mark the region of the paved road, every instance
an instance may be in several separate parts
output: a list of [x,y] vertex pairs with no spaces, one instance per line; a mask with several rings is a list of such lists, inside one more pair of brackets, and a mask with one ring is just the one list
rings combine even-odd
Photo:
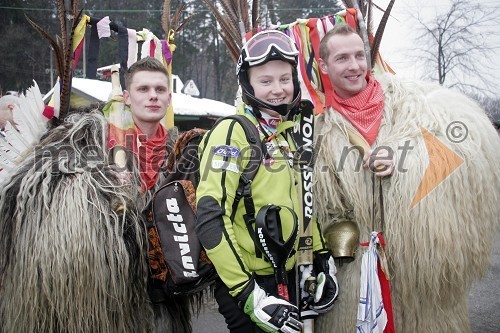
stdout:
[[224,319],[218,312],[216,302],[205,305],[205,309],[193,323],[193,333],[225,333],[229,332],[225,324]]
[[491,259],[491,265],[485,277],[474,285],[469,295],[469,312],[471,323],[473,333],[500,333],[500,232],[497,233]]
[[[469,297],[469,314],[473,333],[500,333],[500,232],[496,237],[491,259],[491,266],[484,278],[476,283],[471,290]],[[193,329],[193,333],[224,333],[228,332],[222,317],[217,311],[216,304],[209,302],[205,307],[205,309],[194,322]]]

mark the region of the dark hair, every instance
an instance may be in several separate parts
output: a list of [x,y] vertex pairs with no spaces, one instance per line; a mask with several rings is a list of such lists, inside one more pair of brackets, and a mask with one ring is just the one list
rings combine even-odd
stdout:
[[127,90],[129,90],[133,77],[136,73],[141,71],[160,72],[166,75],[167,79],[167,85],[169,82],[169,75],[164,65],[158,60],[154,58],[150,57],[146,57],[131,65],[128,69],[125,74],[125,85]]
[[319,57],[325,61],[327,61],[330,54],[330,50],[328,48],[328,42],[333,36],[338,35],[347,35],[354,34],[359,35],[354,29],[347,24],[343,23],[335,25],[322,39],[319,46]]

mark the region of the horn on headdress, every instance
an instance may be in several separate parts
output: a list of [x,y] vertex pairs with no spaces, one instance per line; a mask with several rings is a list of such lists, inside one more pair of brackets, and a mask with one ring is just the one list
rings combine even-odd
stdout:
[[44,37],[48,40],[54,52],[56,59],[56,68],[60,82],[60,114],[56,115],[57,119],[56,124],[65,118],[69,110],[70,104],[71,85],[73,74],[73,64],[74,60],[73,55],[73,39],[75,30],[80,20],[82,14],[82,10],[78,11],[78,0],[57,0],[57,4],[58,16],[60,23],[61,36],[56,36],[56,40],[52,37],[40,26],[33,21],[26,15],[28,22]]
[[[250,18],[249,15],[249,10],[248,1],[244,0],[218,0],[214,1],[208,0],[202,0],[210,10],[221,27],[219,31],[222,39],[228,50],[228,52],[235,64],[237,63],[246,33],[251,31],[256,32],[260,22],[259,13],[259,0],[252,0],[252,13]],[[217,5],[220,5],[221,11]]]
[[384,31],[391,11],[394,4],[395,0],[391,0],[386,9],[380,22],[378,27],[372,44],[371,51],[372,66],[374,66],[376,57],[379,49]]

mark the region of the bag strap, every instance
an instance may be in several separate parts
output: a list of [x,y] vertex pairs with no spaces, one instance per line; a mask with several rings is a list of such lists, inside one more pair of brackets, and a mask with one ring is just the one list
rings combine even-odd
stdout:
[[[255,232],[252,226],[255,222],[255,207],[252,196],[251,187],[252,182],[259,169],[263,155],[264,155],[265,144],[260,139],[260,135],[256,127],[250,119],[243,115],[233,115],[220,119],[215,126],[221,121],[227,119],[232,119],[238,122],[242,127],[244,131],[251,148],[250,157],[248,163],[242,173],[239,180],[239,184],[235,194],[235,198],[232,207],[232,213],[230,217],[231,221],[234,221],[235,215],[240,201],[243,197],[246,214],[243,215],[247,229],[252,239],[255,239]],[[255,243],[255,252],[258,257],[262,257],[262,254]]]
[[260,166],[263,154],[263,148],[265,147],[260,140],[260,136],[258,131],[256,127],[250,119],[243,115],[231,115],[221,119],[233,119],[237,121],[242,127],[245,133],[248,142],[252,148],[251,151],[251,155],[247,165],[245,169],[244,169],[240,178],[240,187],[242,180],[244,184],[251,183],[255,176]]
[[[260,166],[265,146],[260,140],[259,132],[253,122],[245,116],[236,114],[224,117],[217,120],[209,133],[205,136],[204,143],[205,148],[213,129],[221,123],[222,121],[230,119],[239,123],[242,127],[245,133],[247,140],[251,147],[251,154],[247,165],[240,176],[238,188],[237,188],[233,205],[233,211],[230,218],[233,222],[236,209],[242,197],[245,201],[245,207],[251,220],[255,221],[255,211],[251,191],[251,184]],[[204,151],[201,152],[200,161],[204,152]]]
[[[212,131],[221,122],[228,119],[233,120],[239,123],[243,129],[248,142],[250,144],[251,150],[249,161],[242,173],[239,180],[239,184],[235,194],[235,198],[232,205],[232,213],[230,217],[230,221],[234,221],[237,208],[241,199],[243,198],[245,207],[246,213],[243,217],[249,233],[253,240],[255,237],[255,232],[252,226],[255,222],[255,217],[256,213],[251,191],[251,185],[254,178],[259,169],[262,158],[267,150],[265,145],[260,139],[260,135],[255,125],[250,119],[243,115],[236,114],[224,117],[217,120],[211,130],[205,136],[203,144],[204,148],[200,156],[201,159]],[[256,255],[262,257],[261,253],[256,246]]]

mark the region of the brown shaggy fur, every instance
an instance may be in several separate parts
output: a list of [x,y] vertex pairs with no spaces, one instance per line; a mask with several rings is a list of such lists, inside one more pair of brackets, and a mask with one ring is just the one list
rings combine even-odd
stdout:
[[[0,226],[1,270],[1,318],[2,332],[145,332],[152,312],[147,304],[145,259],[143,253],[143,228],[139,225],[136,207],[137,198],[131,186],[120,186],[114,170],[109,165],[106,146],[107,124],[102,116],[95,114],[83,116],[75,116],[67,123],[50,131],[38,146],[19,166],[19,170],[2,189]],[[90,165],[89,160],[96,161],[95,165]]]
[[[388,75],[380,78],[385,94],[385,110],[378,138],[372,147],[387,146],[393,149],[398,170],[382,182],[386,223],[384,233],[387,245],[396,331],[402,333],[470,332],[467,307],[467,296],[472,283],[483,275],[488,267],[493,238],[498,223],[500,184],[500,139],[486,115],[478,105],[463,95],[433,84],[414,82],[401,82],[396,77]],[[355,171],[359,156],[358,151],[342,152],[344,147],[350,147],[345,128],[350,125],[336,112],[329,111],[317,118],[318,137],[316,141],[315,188],[316,207],[320,223],[325,226],[351,208],[361,231],[360,241],[368,241],[371,228],[370,212],[372,199],[371,173],[363,169]],[[355,332],[361,259],[364,249],[359,247],[354,263],[337,264],[340,289],[339,297],[333,311],[322,316],[317,321],[317,331],[346,333]],[[465,160],[463,164],[411,210],[410,204],[429,163],[428,154],[420,128],[424,128]],[[460,121],[468,127],[467,139],[459,143],[451,143],[446,136],[447,126],[454,121]],[[400,147],[407,141],[413,148],[408,153],[402,165],[397,165],[402,158]]]
[[[168,299],[167,303],[153,307],[148,295],[145,230],[140,216],[146,200],[137,189],[141,187],[122,183],[116,170],[111,166],[107,146],[107,123],[103,116],[97,113],[83,115],[77,113],[62,125],[48,132],[20,165],[17,171],[0,189],[0,332],[102,332],[111,333],[134,332],[190,332],[190,302],[184,298]],[[137,173],[133,179],[140,179]]]

